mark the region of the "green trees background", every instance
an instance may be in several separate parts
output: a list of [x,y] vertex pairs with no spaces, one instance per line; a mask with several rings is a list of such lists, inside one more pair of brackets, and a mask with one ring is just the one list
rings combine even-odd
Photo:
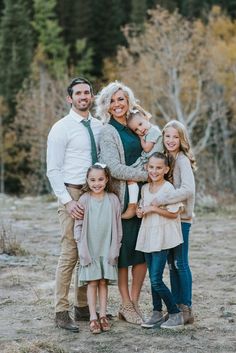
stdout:
[[[65,101],[65,89],[69,79],[77,75],[84,75],[92,80],[97,90],[109,80],[121,79],[132,87],[146,109],[152,112],[155,122],[161,126],[170,118],[184,119],[190,116],[186,124],[191,131],[192,140],[199,162],[199,177],[203,186],[212,186],[213,191],[219,189],[219,185],[230,190],[235,190],[234,182],[236,158],[235,117],[236,49],[234,44],[236,39],[236,0],[178,0],[85,0],[0,0],[0,192],[19,194],[27,193],[40,194],[50,191],[45,175],[46,139],[50,126],[68,110]],[[157,53],[165,54],[165,41],[161,41],[167,34],[173,37],[168,39],[176,53],[182,52],[185,56],[182,62],[171,62]],[[178,26],[171,28],[166,25],[175,23],[176,16],[180,16],[179,20],[186,29],[186,39]],[[167,84],[180,93],[178,99],[173,100]],[[212,184],[205,169],[207,159],[209,162],[210,173],[216,181]],[[170,70],[174,68],[177,74],[174,81],[170,79]],[[222,182],[223,170],[227,170],[227,182]],[[176,113],[174,106],[181,106],[181,112]],[[194,110],[194,101],[198,109],[191,115]],[[163,21],[162,16],[167,16],[168,21]],[[154,21],[159,21],[157,26],[153,25]],[[157,87],[160,82],[161,94]],[[168,65],[163,67],[162,60]],[[173,46],[178,42],[178,48]]]

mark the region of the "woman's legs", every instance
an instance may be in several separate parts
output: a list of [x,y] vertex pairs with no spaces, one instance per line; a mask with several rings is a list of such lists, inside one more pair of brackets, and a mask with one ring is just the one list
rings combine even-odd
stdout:
[[138,264],[133,266],[131,272],[132,270],[132,274],[131,293],[131,299],[134,304],[138,303],[141,291],[142,286],[144,281],[147,270],[146,262],[141,264]]
[[138,264],[133,266],[131,271],[132,275],[131,291],[130,289],[129,291],[128,278],[128,268],[119,268],[118,273],[118,283],[119,289],[121,296],[123,305],[130,303],[131,301],[136,303],[139,299],[141,290],[146,273],[147,269],[145,262],[141,264]]
[[118,286],[120,293],[123,305],[129,304],[131,301],[128,284],[128,268],[123,267],[118,269]]
[[189,239],[189,235],[191,224],[189,223],[185,223],[181,222],[183,237],[184,242],[178,246],[170,250],[168,257],[168,261],[170,272],[170,276],[171,290],[175,300],[177,304],[184,304],[191,308],[192,302],[192,276],[188,260]]
[[120,294],[121,294],[122,304],[119,311],[119,318],[125,319],[127,321],[131,323],[138,324],[142,324],[142,319],[138,309],[138,302],[143,282],[145,277],[146,271],[146,263],[138,264],[132,267],[132,280],[131,289],[129,290],[128,272],[128,268],[119,268],[118,273],[118,283]]

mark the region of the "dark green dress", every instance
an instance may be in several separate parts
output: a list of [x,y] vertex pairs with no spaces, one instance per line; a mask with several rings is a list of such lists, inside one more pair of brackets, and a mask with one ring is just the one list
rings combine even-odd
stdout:
[[[141,219],[134,217],[127,220],[122,220],[123,235],[118,264],[118,268],[126,267],[138,264],[145,262],[144,255],[142,252],[135,250],[136,243],[139,230],[141,222]],[[125,155],[126,165],[128,166],[133,164],[141,154],[142,148],[139,137],[133,133],[130,129],[119,123],[115,119],[111,118],[109,123],[117,130],[121,139],[123,146]],[[125,209],[128,204],[128,189],[126,186],[125,201]],[[141,182],[140,186],[143,184]]]

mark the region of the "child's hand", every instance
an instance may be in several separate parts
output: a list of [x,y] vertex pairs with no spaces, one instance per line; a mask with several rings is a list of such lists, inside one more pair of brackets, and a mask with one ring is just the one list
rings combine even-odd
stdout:
[[152,212],[155,212],[154,208],[156,207],[151,205],[150,205],[148,206],[144,206],[142,210],[143,211],[143,215],[145,215]]
[[152,200],[154,201],[151,202],[151,205],[156,206],[158,206],[158,203],[156,198]]
[[139,206],[136,210],[136,214],[138,218],[142,218],[143,216],[143,209],[140,207]]

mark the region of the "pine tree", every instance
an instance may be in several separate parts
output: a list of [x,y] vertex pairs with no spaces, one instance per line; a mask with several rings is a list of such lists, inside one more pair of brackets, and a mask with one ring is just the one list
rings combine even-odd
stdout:
[[2,16],[2,12],[4,7],[4,1],[2,0],[0,0],[0,18]]
[[62,77],[65,73],[65,69],[67,65],[68,53],[68,46],[65,44],[61,35],[62,30],[58,23],[55,12],[56,0],[47,0],[47,2],[44,0],[34,0],[34,9],[35,15],[33,23],[33,26],[38,36],[38,44],[35,57],[36,65],[42,66],[48,70],[54,77]]
[[121,26],[124,25],[129,17],[128,9],[129,9],[130,0],[125,3],[121,0],[101,0],[97,1],[91,0],[78,0],[73,2],[72,4],[70,0],[67,5],[73,9],[73,14],[69,15],[67,11],[66,15],[62,13],[62,9],[65,7],[64,2],[66,0],[59,0],[59,6],[58,7],[59,15],[65,25],[63,34],[68,38],[71,45],[70,56],[70,62],[74,67],[78,61],[78,54],[76,50],[77,40],[86,40],[86,51],[93,54],[93,67],[92,74],[96,76],[101,76],[102,72],[103,61],[105,57],[115,55],[118,44],[125,44],[124,36],[121,31]]
[[233,18],[236,18],[236,0],[223,0],[219,2],[223,3],[221,4],[223,8],[227,10],[228,14]]
[[5,0],[3,5],[5,5],[1,22],[0,35],[0,93],[4,98],[9,107],[9,119],[12,120],[14,115],[15,110],[16,94],[20,89],[24,80],[28,75],[30,71],[30,65],[32,58],[33,46],[32,37],[33,39],[32,28],[30,22],[30,13],[27,0]]
[[143,23],[146,17],[146,15],[147,5],[146,0],[132,0],[132,7],[131,18],[131,22],[135,24],[138,27],[136,28],[142,29],[143,27]]

